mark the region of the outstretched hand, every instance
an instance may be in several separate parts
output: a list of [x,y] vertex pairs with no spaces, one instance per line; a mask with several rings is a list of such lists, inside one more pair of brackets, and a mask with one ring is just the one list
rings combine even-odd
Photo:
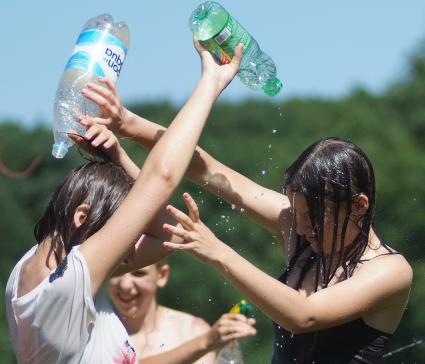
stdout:
[[220,64],[209,51],[208,51],[194,38],[194,45],[199,54],[201,58],[202,66],[202,76],[210,77],[214,80],[218,82],[219,89],[222,90],[230,83],[235,76],[239,70],[240,65],[243,55],[243,45],[244,44],[240,43],[235,50],[234,55],[230,63],[226,64]]
[[185,242],[181,243],[164,242],[163,244],[166,249],[170,251],[186,251],[198,258],[209,263],[214,263],[218,261],[223,251],[227,246],[216,237],[213,233],[200,219],[198,206],[191,196],[187,193],[183,194],[184,201],[188,209],[188,215],[169,204],[166,208],[167,212],[182,226],[175,226],[164,223],[164,229],[168,232],[181,238]]
[[81,119],[81,123],[86,126],[92,125],[94,124],[105,125],[112,131],[119,133],[123,124],[128,117],[129,112],[122,104],[117,89],[113,82],[105,78],[99,78],[100,85],[90,82],[87,85],[82,91],[83,96],[94,103],[99,107],[100,113],[100,117],[91,117],[87,116]]

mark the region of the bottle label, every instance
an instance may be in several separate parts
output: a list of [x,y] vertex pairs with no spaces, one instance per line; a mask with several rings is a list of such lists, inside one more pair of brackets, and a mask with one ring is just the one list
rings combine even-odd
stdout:
[[65,70],[70,69],[80,69],[91,73],[98,77],[105,77],[116,83],[120,73],[127,52],[127,48],[118,38],[103,30],[91,29],[82,32],[78,38],[72,54],[66,65]]
[[251,45],[253,39],[251,35],[229,14],[227,22],[221,31],[211,39],[201,42],[206,49],[213,54],[216,59],[223,64],[231,63],[230,62],[234,55],[234,51],[239,43],[244,43],[244,52],[245,54]]

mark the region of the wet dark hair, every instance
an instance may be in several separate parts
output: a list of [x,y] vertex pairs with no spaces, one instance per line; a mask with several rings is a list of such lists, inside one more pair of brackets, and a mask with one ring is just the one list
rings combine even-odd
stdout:
[[[370,230],[374,220],[376,199],[374,172],[370,161],[361,149],[349,141],[334,137],[329,137],[321,139],[307,148],[287,170],[284,183],[285,192],[289,187],[291,191],[303,193],[306,197],[311,224],[316,234],[318,242],[318,251],[313,260],[316,261],[316,290],[318,290],[320,269],[323,273],[323,280],[322,284],[326,287],[334,275],[338,267],[343,266],[345,278],[350,277],[361,258],[368,244]],[[347,246],[344,245],[346,231],[354,198],[361,193],[369,199],[369,207],[365,214],[358,219],[357,223],[359,233],[352,243]],[[334,225],[331,254],[326,261],[323,249],[325,208],[325,201],[333,203]],[[338,221],[339,211],[342,206],[346,208],[346,214],[342,228],[341,240],[337,242]],[[340,248],[337,264],[333,261],[338,243]],[[303,237],[297,236],[297,245],[306,243]]]
[[[63,244],[66,254],[70,252],[73,246],[80,244],[100,229],[111,216],[121,203],[129,191],[134,182],[125,172],[122,168],[111,162],[101,161],[94,161],[85,164],[70,172],[56,189],[42,217],[34,228],[34,234],[38,244],[48,237],[52,238],[52,247]],[[87,204],[89,209],[86,219],[80,227],[76,228],[73,223],[74,214],[77,207],[82,204]]]

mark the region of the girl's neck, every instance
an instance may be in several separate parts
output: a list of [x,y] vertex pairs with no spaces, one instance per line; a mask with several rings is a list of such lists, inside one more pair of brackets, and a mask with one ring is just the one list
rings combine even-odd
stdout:
[[50,274],[52,270],[56,268],[58,263],[56,260],[52,247],[52,238],[47,238],[38,245],[34,254],[23,263],[20,270],[17,293],[19,297],[31,291],[38,285]]
[[65,252],[61,244],[54,243],[51,237],[48,237],[42,241],[38,246],[35,254],[36,258],[40,263],[44,265],[47,270],[51,270],[57,267],[58,263],[65,257]]

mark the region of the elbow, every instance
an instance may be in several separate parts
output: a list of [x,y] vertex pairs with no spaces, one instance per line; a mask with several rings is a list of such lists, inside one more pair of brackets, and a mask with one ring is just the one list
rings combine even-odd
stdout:
[[158,163],[155,173],[159,182],[163,187],[166,192],[165,193],[171,195],[177,187],[180,181],[182,176],[178,175],[175,170],[171,167],[163,163]]
[[301,334],[316,331],[319,325],[319,322],[316,316],[306,310],[302,311],[300,309],[300,315],[291,319],[293,320],[286,320],[279,325],[283,327],[288,331],[294,334]]

